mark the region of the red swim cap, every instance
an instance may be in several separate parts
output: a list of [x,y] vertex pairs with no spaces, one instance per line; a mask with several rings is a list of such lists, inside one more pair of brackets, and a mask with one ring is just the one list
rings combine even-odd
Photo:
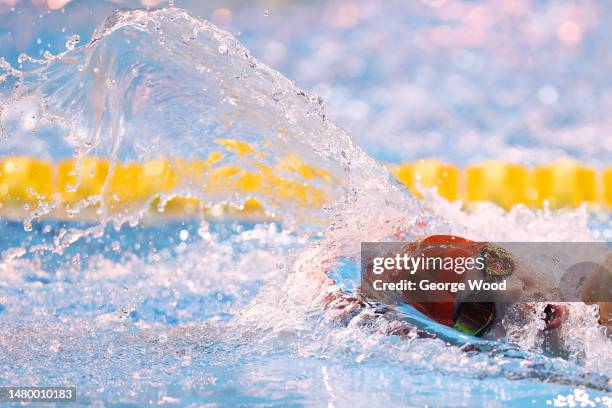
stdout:
[[[417,243],[414,247],[414,253],[410,256],[422,256],[432,258],[438,257],[443,258],[463,258],[476,257],[483,249],[486,243],[472,241],[461,237],[448,235],[433,235]],[[404,301],[434,320],[449,327],[454,327],[456,323],[457,303],[456,297],[458,293],[454,293],[450,291],[438,291],[432,292],[432,298],[427,302],[421,302],[415,301],[409,297],[407,293],[404,294]],[[453,270],[439,268],[434,270],[428,269],[426,272],[430,280],[434,282],[454,282],[458,283],[463,281],[463,275],[457,273]]]

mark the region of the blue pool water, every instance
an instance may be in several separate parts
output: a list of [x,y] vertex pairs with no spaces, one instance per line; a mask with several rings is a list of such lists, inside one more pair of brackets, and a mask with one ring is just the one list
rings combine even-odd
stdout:
[[[2,154],[28,153],[55,160],[96,154],[117,161],[146,161],[161,156],[201,160],[220,148],[215,139],[225,137],[248,142],[259,154],[251,156],[226,152],[221,163],[253,169],[259,165],[276,166],[289,154],[326,171],[332,181],[303,180],[277,166],[281,175],[312,184],[333,199],[325,208],[278,200],[262,192],[255,194],[283,223],[147,218],[148,201],[119,213],[111,211],[107,196],[98,197],[100,224],[80,220],[52,221],[53,209],[42,205],[27,220],[0,218],[0,326],[0,385],[73,385],[81,405],[281,405],[373,406],[388,404],[411,406],[537,406],[561,404],[569,397],[611,406],[611,342],[596,324],[595,309],[572,303],[565,358],[545,354],[537,337],[521,336],[493,342],[467,337],[425,320],[408,308],[395,309],[396,316],[431,331],[436,338],[403,338],[381,334],[375,327],[340,323],[323,306],[322,297],[339,286],[348,291],[356,288],[359,245],[362,241],[390,239],[401,229],[408,239],[434,233],[452,233],[483,240],[604,240],[609,238],[610,215],[590,213],[586,208],[556,211],[515,208],[507,213],[490,204],[466,213],[458,203],[448,203],[430,193],[419,203],[330,119],[323,103],[257,60],[229,34],[179,9],[117,12],[98,25],[91,42],[41,60],[24,59],[12,69],[3,85],[11,96],[4,104]],[[180,184],[171,193],[221,202],[243,203],[244,193],[222,190],[208,197],[200,185]],[[550,145],[548,153],[562,156],[564,146]],[[524,333],[533,333],[539,322],[535,319],[524,327]],[[427,154],[427,149],[414,142],[414,153]],[[524,151],[534,153],[540,147],[529,142]],[[476,344],[481,351],[469,351],[468,344]],[[328,274],[338,282],[329,286]],[[443,142],[433,149],[443,153]]]
[[[407,340],[368,333],[358,327],[349,328],[323,321],[316,314],[304,316],[289,309],[266,310],[273,315],[261,320],[252,311],[272,299],[275,287],[282,287],[284,271],[282,264],[305,240],[272,226],[232,224],[204,226],[194,223],[172,223],[164,226],[109,230],[104,238],[75,244],[59,259],[52,255],[28,256],[3,262],[1,312],[4,335],[0,341],[3,384],[69,384],[77,387],[80,402],[168,403],[175,406],[196,403],[284,405],[397,403],[404,405],[507,405],[544,404],[560,395],[571,395],[575,389],[585,389],[592,401],[610,394],[607,370],[585,370],[579,364],[526,351],[502,342],[481,342],[481,353],[459,351],[461,344],[480,342],[430,325],[430,329],[448,341],[427,339]],[[358,280],[352,262],[346,262],[332,275],[349,290],[349,282]],[[18,242],[27,236],[19,223],[4,223],[1,230]],[[47,234],[62,226],[48,223]],[[136,243],[152,243],[146,248],[134,249]],[[269,328],[269,318],[284,324]]]

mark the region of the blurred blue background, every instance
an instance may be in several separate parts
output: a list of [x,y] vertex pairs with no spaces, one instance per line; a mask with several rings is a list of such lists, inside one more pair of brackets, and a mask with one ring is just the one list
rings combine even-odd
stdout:
[[[612,32],[607,28],[612,19],[612,4],[608,2],[511,0],[481,1],[438,0],[406,1],[183,1],[170,2],[231,32],[263,62],[280,71],[304,89],[322,96],[329,116],[352,134],[356,141],[378,159],[395,162],[434,157],[462,165],[495,157],[526,164],[547,162],[565,157],[574,157],[598,168],[609,164],[612,151],[612,117],[608,114],[612,105],[612,79],[609,74],[612,64]],[[0,55],[16,66],[19,53],[40,56],[45,51],[60,53],[71,35],[80,34],[82,44],[88,40],[96,26],[114,9],[121,7],[163,7],[169,3],[152,0],[132,1],[0,0]]]

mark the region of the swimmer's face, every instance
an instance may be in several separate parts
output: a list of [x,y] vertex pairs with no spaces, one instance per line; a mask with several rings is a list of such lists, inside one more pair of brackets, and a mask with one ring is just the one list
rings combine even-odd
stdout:
[[[486,271],[485,274],[491,276],[495,276],[506,281],[506,291],[496,292],[494,298],[490,299],[496,304],[495,319],[493,323],[491,332],[494,337],[504,337],[504,329],[501,321],[508,316],[508,312],[511,312],[511,319],[526,322],[533,318],[533,307],[525,307],[527,300],[532,301],[539,298],[544,298],[544,290],[552,290],[544,279],[538,276],[529,265],[508,253],[511,258],[507,263],[512,266],[504,271],[499,269],[495,272]],[[470,271],[466,279],[482,279],[483,275],[483,270]],[[542,279],[542,283],[538,284],[538,279]]]

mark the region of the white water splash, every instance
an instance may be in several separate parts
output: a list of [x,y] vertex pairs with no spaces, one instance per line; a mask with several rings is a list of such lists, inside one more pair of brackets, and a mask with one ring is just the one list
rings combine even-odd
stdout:
[[[24,101],[36,101],[41,113],[36,132],[23,132],[4,116],[2,137],[5,141],[0,152],[27,150],[33,139],[47,144],[49,153],[60,151],[54,144],[61,145],[76,159],[89,155],[111,158],[112,163],[130,161],[141,162],[158,157],[205,160],[212,151],[219,150],[218,137],[249,143],[256,153],[227,155],[218,164],[232,164],[261,174],[261,165],[273,166],[292,154],[303,162],[325,170],[334,182],[298,179],[323,190],[332,202],[347,195],[356,196],[366,189],[398,190],[386,171],[353,143],[348,135],[326,118],[322,100],[298,88],[286,78],[260,63],[231,35],[178,9],[161,9],[152,11],[139,10],[119,11],[110,16],[98,29],[89,44],[75,48],[76,40],[71,40],[67,51],[50,59],[24,61],[22,70],[8,72],[17,80],[12,95],[0,109],[3,115]],[[169,193],[200,197],[210,204],[223,201],[241,203],[245,194],[222,190],[215,196],[202,196],[202,185],[182,184]],[[261,199],[267,209],[278,213],[288,226],[298,218],[304,220],[305,211],[257,191],[251,193]],[[406,205],[410,200],[407,195],[396,193],[392,200],[394,206]],[[296,179],[295,175],[279,170],[278,176]],[[42,131],[54,130],[53,136]],[[102,209],[107,206],[102,196]],[[138,208],[129,215],[138,215]]]

